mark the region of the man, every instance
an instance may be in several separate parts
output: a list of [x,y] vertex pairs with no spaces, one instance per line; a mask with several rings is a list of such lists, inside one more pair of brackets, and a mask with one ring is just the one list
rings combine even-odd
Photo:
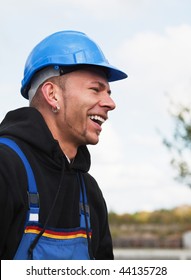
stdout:
[[[113,259],[112,242],[108,224],[107,209],[103,196],[95,180],[88,173],[90,166],[90,156],[86,145],[98,143],[103,124],[108,118],[108,112],[115,108],[115,102],[111,99],[109,82],[126,78],[125,73],[110,65],[97,44],[83,33],[75,31],[62,31],[53,34],[41,41],[31,52],[26,62],[24,76],[22,81],[21,94],[29,100],[29,107],[15,110],[8,113],[0,126],[0,140],[6,142],[0,143],[0,220],[1,225],[0,236],[0,251],[1,259]],[[13,148],[16,143],[17,149]]]

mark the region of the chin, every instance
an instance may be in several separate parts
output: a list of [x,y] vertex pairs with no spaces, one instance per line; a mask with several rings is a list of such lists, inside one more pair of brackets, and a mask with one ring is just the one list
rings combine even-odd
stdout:
[[89,141],[88,142],[89,145],[95,145],[99,142],[99,138],[95,138],[97,139],[92,139]]

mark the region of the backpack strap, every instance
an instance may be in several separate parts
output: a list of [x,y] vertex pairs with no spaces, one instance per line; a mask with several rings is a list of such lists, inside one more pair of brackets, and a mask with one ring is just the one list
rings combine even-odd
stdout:
[[37,222],[39,219],[39,196],[37,190],[36,182],[35,179],[34,174],[30,165],[25,155],[20,148],[13,140],[6,138],[4,138],[0,137],[0,143],[5,145],[7,146],[16,152],[22,161],[24,165],[27,174],[28,186],[28,196],[29,206],[28,221],[33,222],[31,221]]

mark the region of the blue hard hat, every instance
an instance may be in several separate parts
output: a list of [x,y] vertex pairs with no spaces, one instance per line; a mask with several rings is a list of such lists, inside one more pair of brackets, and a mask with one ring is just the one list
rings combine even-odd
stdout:
[[115,67],[109,64],[102,51],[98,45],[84,33],[76,31],[61,31],[53,34],[47,37],[38,44],[32,51],[29,55],[25,65],[24,73],[24,77],[22,81],[21,94],[28,100],[28,91],[30,87],[31,80],[36,72],[48,66],[60,66],[64,67],[71,66],[90,65],[102,67],[106,70],[108,81],[109,82],[115,81],[127,78],[127,74],[121,71]]

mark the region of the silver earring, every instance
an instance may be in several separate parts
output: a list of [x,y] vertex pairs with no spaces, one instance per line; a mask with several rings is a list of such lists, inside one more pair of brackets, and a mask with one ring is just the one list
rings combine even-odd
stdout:
[[60,109],[60,108],[57,104],[55,108],[53,106],[52,109],[53,114],[54,113],[58,113]]

